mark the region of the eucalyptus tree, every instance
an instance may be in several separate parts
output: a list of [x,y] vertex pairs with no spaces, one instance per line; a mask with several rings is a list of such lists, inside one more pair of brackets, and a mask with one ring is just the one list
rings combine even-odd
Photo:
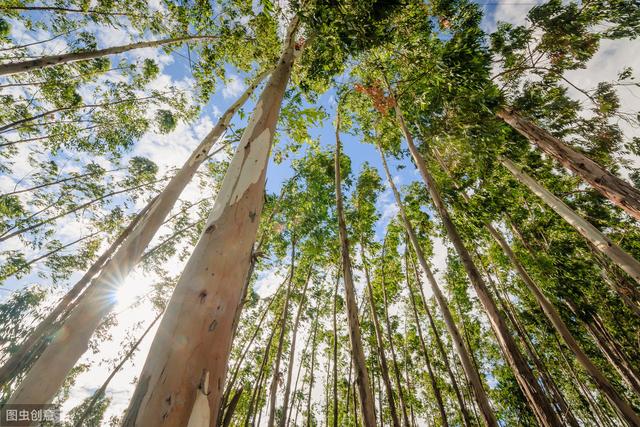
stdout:
[[338,220],[341,249],[341,259],[343,278],[345,286],[346,306],[349,328],[349,333],[353,357],[353,362],[356,368],[356,384],[358,388],[359,398],[363,419],[364,426],[374,426],[376,423],[373,397],[368,370],[366,366],[359,319],[359,312],[356,300],[353,278],[353,270],[349,252],[350,250],[344,211],[342,193],[341,163],[342,161],[340,144],[340,112],[339,109],[336,119],[335,179],[336,191],[336,208]]

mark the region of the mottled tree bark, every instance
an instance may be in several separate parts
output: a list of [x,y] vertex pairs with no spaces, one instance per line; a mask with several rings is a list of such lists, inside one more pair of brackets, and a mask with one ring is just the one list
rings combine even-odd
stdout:
[[241,303],[264,199],[264,190],[268,160],[282,101],[294,60],[299,52],[294,37],[299,22],[296,17],[289,28],[283,53],[267,85],[259,99],[230,164],[203,232],[179,280],[151,348],[124,421],[125,426],[144,426],[187,425],[191,422],[212,426],[216,423],[232,340],[237,308]]
[[613,203],[623,209],[635,219],[640,220],[640,191],[625,181],[612,174],[597,163],[567,145],[560,140],[511,109],[499,110],[496,114],[531,142],[535,144],[542,150],[565,167],[576,174]]

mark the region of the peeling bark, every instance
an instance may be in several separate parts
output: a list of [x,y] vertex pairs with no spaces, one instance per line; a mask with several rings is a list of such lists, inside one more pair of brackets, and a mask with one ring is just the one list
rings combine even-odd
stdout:
[[141,399],[140,409],[129,407],[124,422],[125,426],[152,426],[185,425],[200,391],[200,378],[204,370],[209,372],[211,385],[208,396],[211,424],[216,422],[231,347],[236,310],[241,301],[264,201],[264,189],[269,155],[282,101],[294,60],[300,50],[296,49],[294,36],[299,22],[294,18],[287,35],[284,52],[257,104],[228,169],[204,230],[178,282],[156,335],[139,381],[149,381],[149,389],[136,388],[134,399]]
[[576,174],[613,203],[623,209],[636,220],[640,220],[640,191],[625,181],[617,177],[592,160],[567,145],[543,129],[524,118],[512,109],[504,109],[497,112],[496,114],[531,142],[535,144],[547,154],[560,163],[566,168]]
[[[221,117],[216,125],[192,153],[183,166],[169,182],[165,188],[154,200],[149,208],[95,279],[69,315],[63,326],[64,333],[58,333],[31,369],[26,377],[10,398],[9,403],[49,403],[63,383],[65,377],[88,347],[90,338],[105,317],[116,305],[115,293],[130,272],[138,263],[143,255],[145,249],[153,238],[185,188],[214,145],[226,130],[235,112],[243,105],[264,75],[264,73]],[[210,224],[206,230],[212,229]]]

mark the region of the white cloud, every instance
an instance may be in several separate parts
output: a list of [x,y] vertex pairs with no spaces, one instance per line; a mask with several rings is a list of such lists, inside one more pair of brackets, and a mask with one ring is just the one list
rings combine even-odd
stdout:
[[238,97],[246,88],[244,83],[239,76],[235,75],[231,75],[228,79],[227,83],[223,89],[222,94],[225,99]]

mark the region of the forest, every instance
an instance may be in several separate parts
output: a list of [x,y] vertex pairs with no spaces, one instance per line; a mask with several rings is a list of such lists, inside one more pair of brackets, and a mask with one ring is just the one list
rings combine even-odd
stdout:
[[640,2],[629,0],[0,0],[0,425],[185,427],[501,426],[640,427]]

